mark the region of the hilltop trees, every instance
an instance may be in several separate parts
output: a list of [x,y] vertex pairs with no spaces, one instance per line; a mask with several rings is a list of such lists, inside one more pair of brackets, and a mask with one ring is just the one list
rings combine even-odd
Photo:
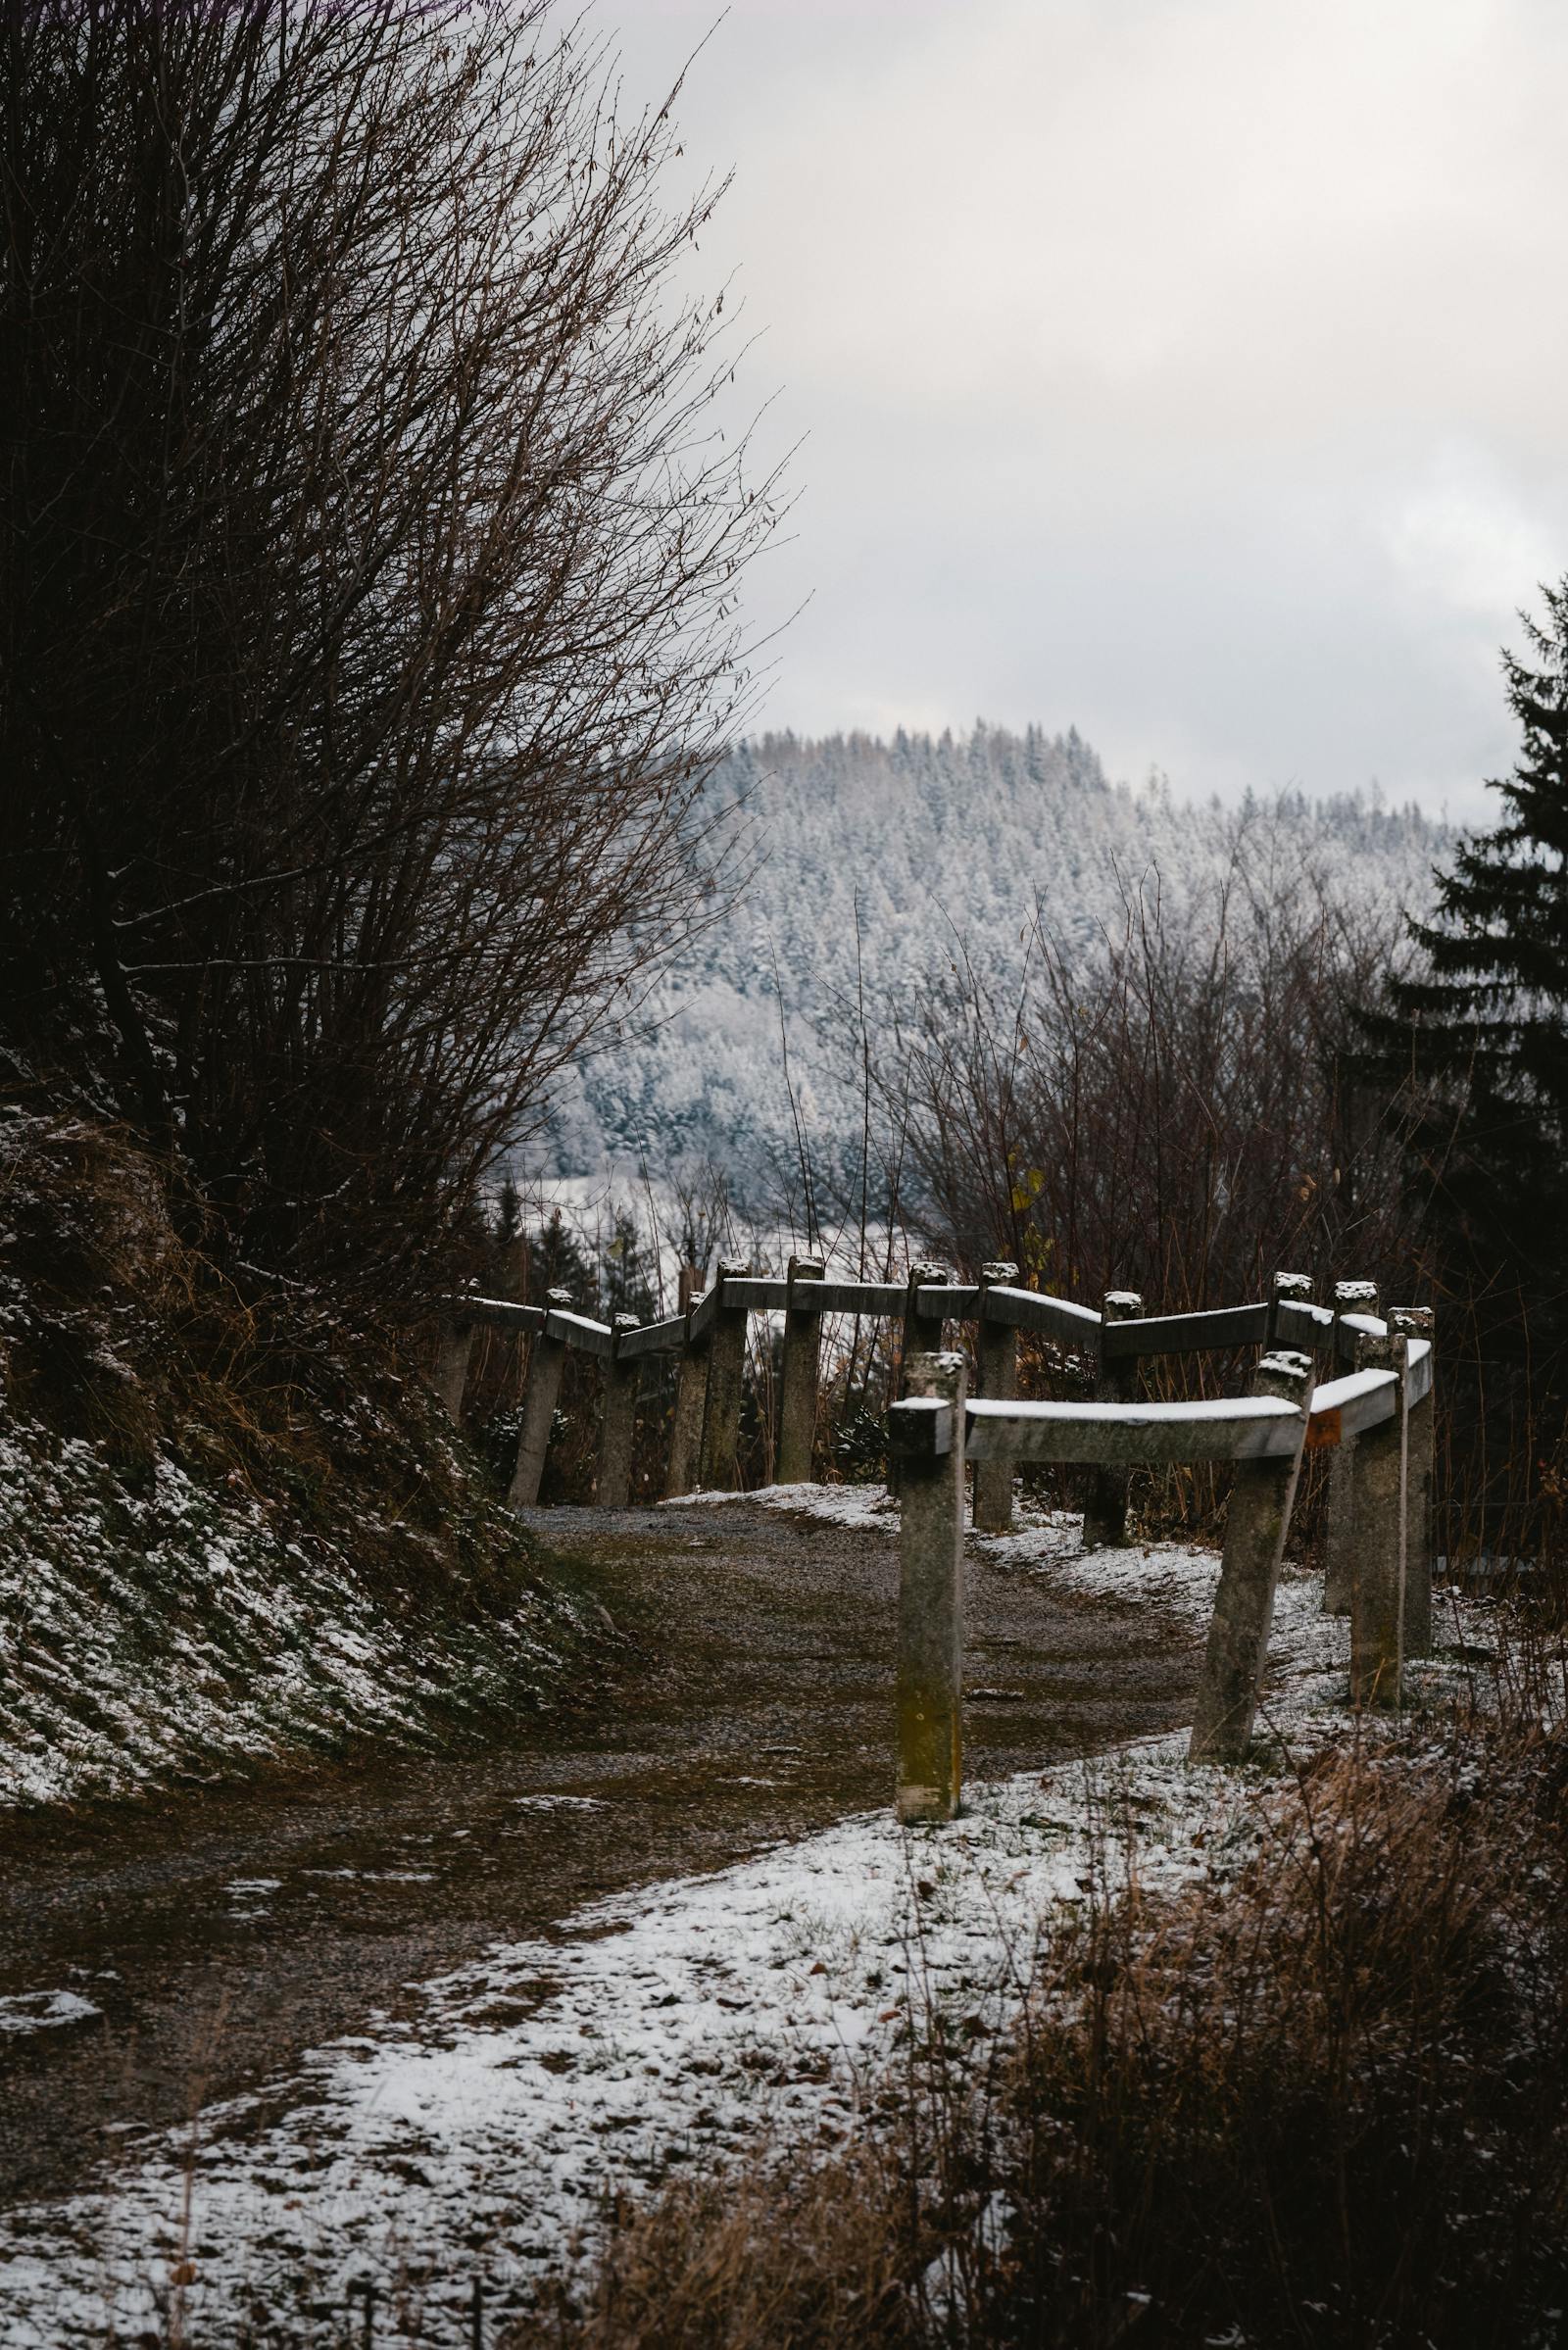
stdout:
[[1162,895],[1157,874],[1127,894],[1121,923],[1092,955],[1036,921],[1022,978],[1006,993],[972,963],[929,988],[905,1029],[912,1192],[929,1201],[937,1232],[970,1264],[990,1255],[1014,1259],[1047,1288],[1091,1300],[1108,1285],[1137,1288],[1160,1310],[1201,1309],[1259,1293],[1280,1265],[1331,1277],[1349,1263],[1383,1269],[1397,1249],[1396,1152],[1389,1127],[1365,1110],[1345,1069],[1357,1010],[1397,952],[1399,915],[1384,902],[1355,903],[1327,883],[1301,846],[1254,808],[1232,818],[1230,862],[1206,890],[1187,901]]
[[666,114],[620,120],[600,53],[552,24],[545,0],[387,10],[376,0],[243,0],[226,9],[139,0],[42,0],[0,19],[0,771],[4,776],[0,987],[14,1082],[65,1072],[190,1170],[245,1258],[373,1292],[397,1286],[462,1214],[479,1174],[536,1117],[547,1078],[722,896],[725,847],[706,818],[702,783],[748,692],[735,582],[774,521],[776,489],[717,428],[719,299],[680,301],[670,276],[721,189],[666,211],[657,192],[674,136]]

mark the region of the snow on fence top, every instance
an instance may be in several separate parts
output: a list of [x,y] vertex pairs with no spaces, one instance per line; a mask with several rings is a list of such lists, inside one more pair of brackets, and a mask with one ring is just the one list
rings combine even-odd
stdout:
[[[725,1263],[682,1314],[640,1326],[624,1315],[608,1324],[577,1312],[561,1291],[540,1307],[470,1295],[452,1300],[436,1379],[453,1418],[460,1419],[473,1335],[485,1323],[528,1333],[533,1343],[511,1499],[536,1502],[568,1347],[597,1355],[604,1369],[597,1502],[627,1504],[642,1361],[672,1354],[678,1366],[664,1495],[737,1491],[748,1318],[755,1312],[782,1317],[783,1347],[773,1482],[787,1486],[812,1477],[822,1316],[839,1313],[902,1319],[905,1392],[888,1412],[889,1476],[900,1496],[899,1813],[906,1821],[950,1819],[957,1808],[961,1742],[961,1549],[966,1463],[974,1463],[973,1525],[995,1533],[1010,1525],[1015,1465],[1081,1462],[1094,1471],[1084,1517],[1086,1547],[1126,1542],[1129,1469],[1136,1464],[1235,1463],[1223,1566],[1193,1729],[1193,1755],[1216,1760],[1246,1753],[1265,1666],[1274,1591],[1304,1452],[1332,1454],[1326,1607],[1351,1615],[1351,1689],[1359,1702],[1396,1702],[1403,1655],[1430,1649],[1433,1318],[1428,1308],[1379,1310],[1374,1283],[1337,1282],[1332,1306],[1317,1305],[1305,1276],[1279,1273],[1265,1301],[1175,1315],[1147,1315],[1136,1293],[1108,1291],[1100,1310],[1016,1285],[1015,1265],[988,1264],[973,1284],[917,1260],[903,1283],[830,1280],[817,1260],[796,1258],[783,1278]],[[1139,1395],[1140,1364],[1153,1355],[1260,1346],[1247,1394],[1169,1404]],[[1016,1397],[1019,1332],[1052,1339],[1093,1377],[1093,1395],[1054,1403]],[[966,1356],[942,1350],[946,1329],[972,1323],[980,1393],[970,1396]],[[1336,1374],[1314,1385],[1316,1357]]]

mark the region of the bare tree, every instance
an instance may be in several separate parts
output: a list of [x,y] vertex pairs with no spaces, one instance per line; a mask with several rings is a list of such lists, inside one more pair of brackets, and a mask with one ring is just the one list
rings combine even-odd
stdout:
[[675,137],[668,110],[621,118],[606,54],[536,0],[384,9],[379,0],[10,0],[0,32],[5,269],[0,279],[0,768],[5,778],[0,969],[14,1052],[81,1074],[192,1169],[246,1255],[381,1292],[416,1279],[494,1160],[537,1116],[550,1076],[724,898],[734,850],[705,816],[704,776],[747,702],[751,669],[734,604],[739,577],[776,521],[779,485],[719,430],[723,298],[681,299],[674,277],[722,186],[667,211],[657,193]]
[[1112,1284],[1139,1288],[1159,1310],[1197,1309],[1258,1295],[1272,1269],[1383,1272],[1407,1255],[1397,1206],[1398,1135],[1350,1071],[1358,1004],[1375,998],[1405,949],[1396,907],[1349,908],[1321,886],[1307,859],[1283,869],[1265,829],[1240,818],[1227,873],[1178,912],[1162,901],[1156,874],[1127,887],[1122,929],[1092,953],[1069,950],[1036,919],[1027,960],[1008,995],[956,951],[956,978],[931,989],[887,1068],[910,1092],[909,1146],[932,1233],[967,1260],[1010,1256],[1046,1287],[1092,1300]]

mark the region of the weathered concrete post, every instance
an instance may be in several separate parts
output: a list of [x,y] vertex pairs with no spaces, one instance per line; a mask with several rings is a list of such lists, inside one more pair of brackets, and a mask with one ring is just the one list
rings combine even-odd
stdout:
[[1352,1452],[1354,1547],[1351,1562],[1351,1643],[1350,1693],[1354,1704],[1396,1708],[1400,1703],[1405,1543],[1405,1485],[1407,1421],[1405,1390],[1408,1337],[1393,1330],[1386,1337],[1358,1336],[1355,1368],[1395,1371],[1396,1379],[1396,1406],[1391,1419],[1360,1433]]
[[[1430,1657],[1433,1647],[1432,1598],[1435,1558],[1434,1492],[1435,1454],[1435,1386],[1429,1386],[1425,1395],[1408,1406],[1406,1451],[1405,1568],[1402,1647],[1404,1657]],[[1388,1317],[1391,1329],[1411,1338],[1434,1341],[1435,1315],[1430,1307],[1391,1308]]]
[[1244,1758],[1250,1745],[1264,1676],[1278,1578],[1298,1480],[1313,1380],[1312,1359],[1292,1349],[1267,1353],[1254,1370],[1250,1393],[1281,1398],[1297,1405],[1302,1415],[1295,1448],[1289,1455],[1238,1461],[1228,1507],[1222,1570],[1209,1631],[1189,1750],[1193,1761],[1235,1761]]
[[699,1483],[703,1489],[734,1493],[739,1487],[739,1446],[748,1318],[747,1308],[724,1304],[724,1280],[746,1276],[751,1268],[743,1261],[721,1260],[717,1268],[718,1307],[709,1344]]
[[707,1344],[694,1345],[690,1334],[692,1313],[702,1295],[702,1276],[698,1269],[684,1264],[680,1269],[678,1310],[686,1317],[687,1333],[678,1360],[664,1493],[664,1498],[676,1498],[693,1491],[700,1460],[702,1427],[707,1386]]
[[619,1348],[623,1334],[638,1327],[636,1315],[616,1312],[612,1319],[614,1351],[603,1366],[602,1411],[599,1465],[595,1499],[598,1507],[624,1508],[629,1504],[637,1400],[642,1367],[638,1358],[621,1359]]
[[[1331,1464],[1325,1527],[1325,1577],[1323,1608],[1327,1614],[1349,1615],[1351,1607],[1352,1564],[1355,1552],[1354,1503],[1355,1499],[1354,1455],[1356,1439],[1349,1437],[1335,1450]],[[1340,1322],[1347,1311],[1379,1317],[1379,1292],[1376,1283],[1359,1280],[1337,1281],[1334,1288],[1335,1324],[1331,1359],[1331,1377],[1346,1368],[1340,1342]]]
[[[566,1346],[564,1339],[550,1335],[548,1324],[535,1335],[509,1501],[515,1507],[531,1507],[537,1502],[559,1394]],[[546,1309],[569,1309],[572,1301],[569,1291],[552,1288],[546,1296]]]
[[[962,1580],[965,1366],[962,1354],[938,1352],[905,1356],[906,1398],[890,1413],[890,1428],[900,1466],[900,1590],[897,1687],[897,1815],[906,1823],[951,1820],[958,1810],[961,1776]],[[947,1444],[938,1446],[945,1418]]]
[[917,1293],[924,1286],[950,1284],[952,1269],[939,1260],[916,1260],[909,1265],[907,1292],[903,1330],[903,1354],[905,1393],[910,1392],[907,1386],[908,1365],[916,1355],[942,1350],[940,1345],[944,1323],[942,1315],[926,1316],[919,1311]]
[[[1127,1516],[1130,1471],[1125,1465],[1102,1464],[1092,1470],[1084,1513],[1083,1547],[1123,1546],[1127,1539]],[[1135,1398],[1138,1382],[1138,1357],[1130,1355],[1106,1359],[1102,1345],[1095,1391],[1096,1400],[1127,1402]],[[1134,1292],[1112,1291],[1104,1294],[1102,1304],[1102,1330],[1114,1323],[1139,1318],[1144,1312],[1144,1298]]]
[[[987,1399],[1011,1400],[1017,1395],[1017,1334],[1014,1326],[986,1318],[986,1293],[990,1288],[1010,1286],[1017,1280],[1018,1266],[1010,1260],[994,1260],[981,1265],[976,1347],[979,1394]],[[979,1460],[973,1470],[972,1521],[976,1530],[1005,1533],[1011,1528],[1014,1465],[1010,1459]]]
[[1277,1271],[1273,1277],[1270,1300],[1267,1344],[1270,1348],[1289,1344],[1288,1336],[1282,1338],[1280,1308],[1284,1302],[1311,1304],[1314,1297],[1314,1284],[1310,1276]]
[[[922,1286],[947,1283],[951,1278],[950,1268],[937,1260],[915,1259],[908,1266],[906,1297],[903,1321],[899,1380],[896,1392],[901,1396],[906,1394],[906,1366],[917,1354],[942,1350],[943,1320],[920,1315],[916,1295]],[[902,1467],[899,1455],[889,1452],[887,1483],[889,1493],[897,1493]]]
[[779,1484],[800,1484],[811,1481],[817,1417],[821,1326],[821,1314],[794,1306],[796,1284],[821,1283],[825,1272],[821,1260],[791,1256],[788,1268],[789,1299],[785,1311],[776,1479]]
[[456,1314],[444,1324],[439,1340],[433,1382],[436,1391],[454,1425],[462,1426],[463,1404],[477,1328],[472,1321]]

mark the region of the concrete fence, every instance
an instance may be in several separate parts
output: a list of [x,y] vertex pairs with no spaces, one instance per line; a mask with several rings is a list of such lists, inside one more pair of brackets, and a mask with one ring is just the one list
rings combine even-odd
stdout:
[[[1324,1607],[1350,1617],[1352,1696],[1357,1704],[1397,1706],[1403,1658],[1430,1652],[1433,1547],[1433,1313],[1421,1307],[1380,1311],[1375,1284],[1342,1281],[1320,1306],[1305,1276],[1278,1274],[1266,1301],[1198,1313],[1148,1316],[1135,1293],[1108,1292],[1101,1311],[1018,1287],[1012,1263],[986,1264],[974,1284],[922,1261],[901,1283],[838,1281],[813,1259],[792,1258],[786,1276],[761,1278],[741,1263],[721,1262],[711,1286],[665,1321],[604,1323],[576,1312],[561,1291],[537,1306],[471,1295],[456,1301],[438,1350],[434,1384],[459,1421],[474,1339],[485,1324],[527,1334],[533,1344],[510,1499],[524,1507],[537,1500],[568,1347],[597,1356],[603,1376],[597,1502],[611,1508],[628,1503],[640,1378],[648,1357],[677,1358],[664,1494],[738,1490],[746,1343],[752,1313],[783,1316],[775,1457],[782,1484],[810,1478],[824,1315],[881,1316],[903,1324],[903,1393],[888,1416],[889,1488],[900,1496],[901,1588],[898,1667],[898,1812],[906,1822],[952,1819],[961,1785],[962,1561],[966,1470],[972,1463],[973,1526],[994,1533],[1010,1527],[1015,1467],[1034,1462],[1085,1464],[1092,1472],[1085,1515],[1086,1547],[1125,1543],[1129,1471],[1140,1464],[1235,1463],[1220,1580],[1203,1661],[1190,1751],[1194,1759],[1238,1760],[1248,1752],[1264,1675],[1277,1583],[1304,1451],[1331,1451]],[[1253,1346],[1261,1349],[1245,1395],[1166,1404],[1139,1397],[1139,1363],[1147,1357]],[[1026,1402],[1016,1395],[1018,1333],[1045,1336],[1081,1357],[1095,1393],[1082,1402]],[[946,1346],[950,1328],[973,1325],[977,1390],[969,1393],[969,1356]]]

